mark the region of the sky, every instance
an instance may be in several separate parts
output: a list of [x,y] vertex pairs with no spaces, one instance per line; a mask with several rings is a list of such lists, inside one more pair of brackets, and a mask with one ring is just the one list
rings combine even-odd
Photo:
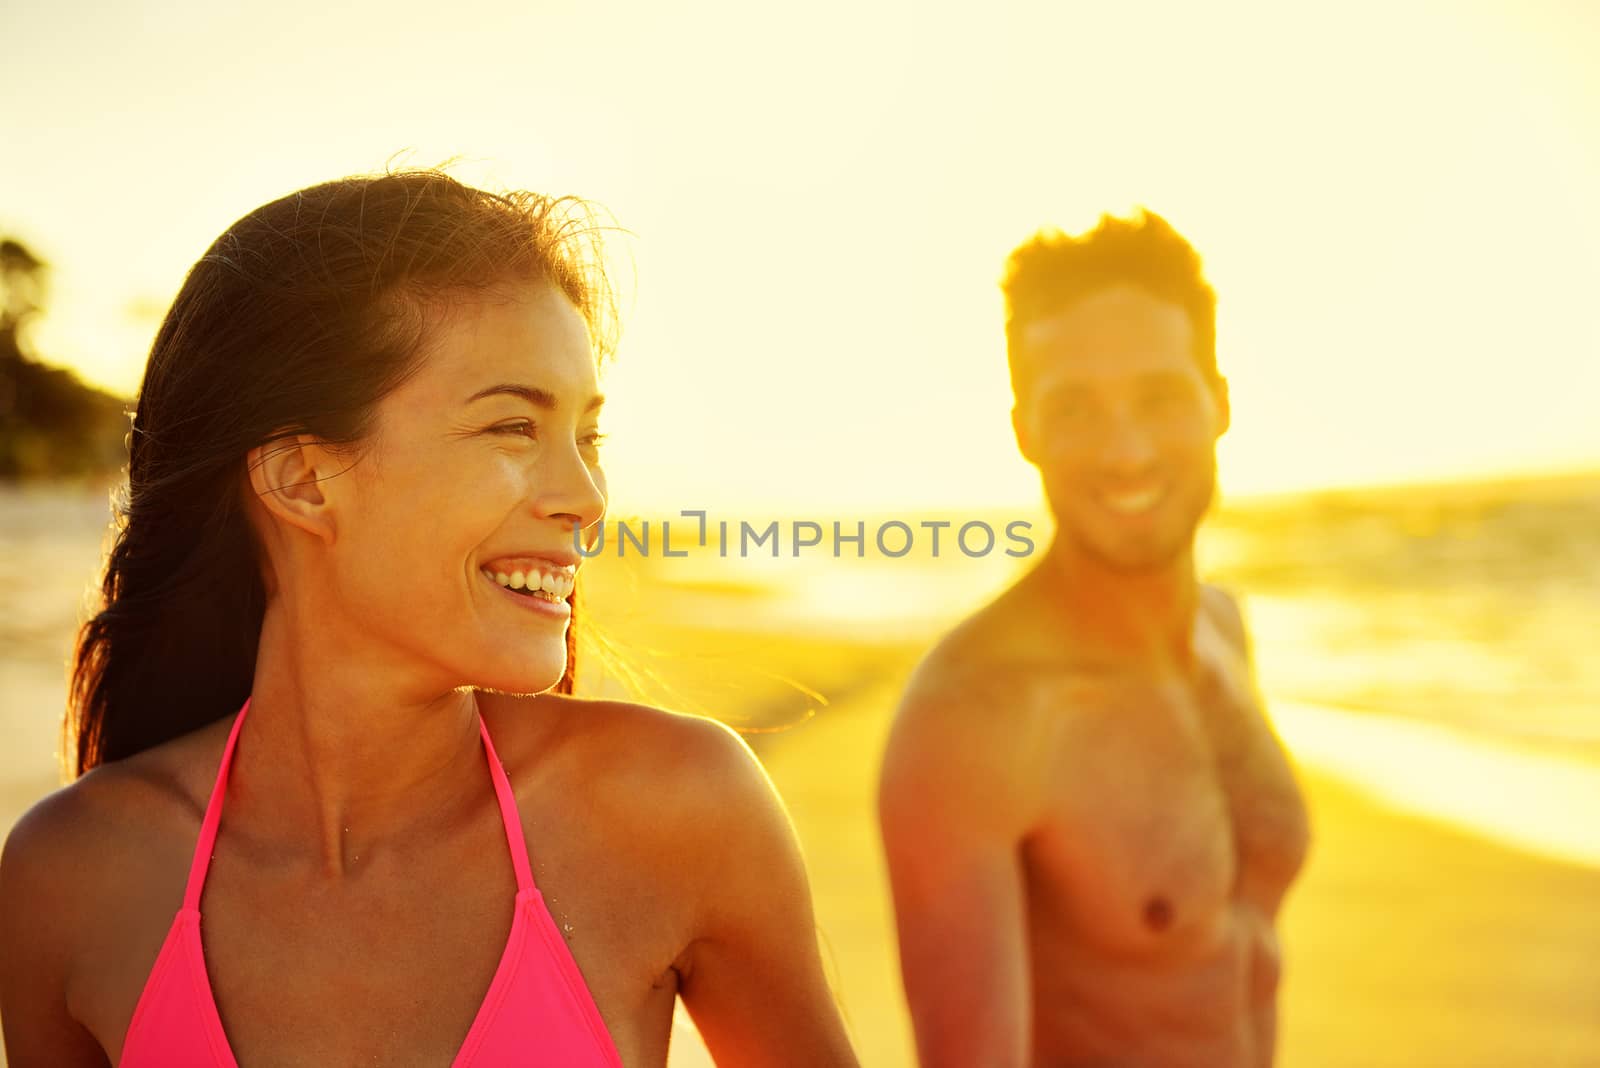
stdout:
[[1600,466],[1600,64],[1600,3],[1204,5],[813,3],[546,3],[473,6],[470,19],[435,3],[144,6],[1,1],[0,227],[53,264],[50,310],[31,335],[37,354],[131,394],[156,326],[191,263],[229,223],[265,201],[332,176],[455,159],[456,176],[478,184],[582,195],[605,206],[624,230],[610,245],[624,292],[622,347],[605,377],[613,515],[698,508],[782,511],[988,507],[1037,502],[1037,480],[1012,443],[998,278],[1007,251],[1042,225],[1077,231],[1143,204],[1167,217],[1198,247],[1218,294],[1219,365],[1230,381],[1234,424],[1218,450],[1223,495]]

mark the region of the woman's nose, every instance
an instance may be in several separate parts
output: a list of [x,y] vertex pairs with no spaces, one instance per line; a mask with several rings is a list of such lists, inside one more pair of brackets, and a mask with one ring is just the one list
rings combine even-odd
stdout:
[[575,447],[556,462],[545,466],[535,492],[538,510],[542,515],[576,525],[581,530],[597,524],[604,516],[607,502],[603,476],[597,466],[591,468]]

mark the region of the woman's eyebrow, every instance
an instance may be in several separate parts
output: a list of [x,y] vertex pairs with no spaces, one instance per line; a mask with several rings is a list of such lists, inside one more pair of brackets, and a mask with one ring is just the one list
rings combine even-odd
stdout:
[[[465,403],[469,404],[478,400],[497,395],[510,395],[518,397],[543,410],[549,411],[557,409],[560,405],[555,395],[544,389],[535,386],[511,383],[502,383],[482,389],[468,398]],[[584,412],[592,411],[602,406],[606,400],[603,395],[595,394],[584,408]]]
[[[562,405],[551,391],[539,389],[538,385],[521,385],[516,382],[502,382],[498,385],[491,385],[486,389],[479,390],[466,400],[467,404],[488,397],[498,397],[503,394],[509,397],[519,397],[543,411],[554,411]],[[605,403],[605,393],[595,393],[584,406],[583,415],[596,410]]]
[[558,405],[556,397],[548,391],[535,386],[507,383],[502,383],[480,390],[467,399],[468,404],[492,396],[504,394],[518,397],[544,410],[554,410]]

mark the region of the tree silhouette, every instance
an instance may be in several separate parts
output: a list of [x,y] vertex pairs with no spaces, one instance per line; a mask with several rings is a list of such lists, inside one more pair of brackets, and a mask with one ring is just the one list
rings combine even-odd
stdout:
[[72,373],[41,364],[26,351],[26,325],[45,311],[48,265],[19,241],[0,237],[0,481],[76,479],[113,474],[125,461],[127,419],[123,400],[83,384]]

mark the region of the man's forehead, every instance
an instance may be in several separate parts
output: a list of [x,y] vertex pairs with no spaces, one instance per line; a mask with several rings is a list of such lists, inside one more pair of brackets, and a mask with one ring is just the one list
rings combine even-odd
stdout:
[[1024,323],[1021,339],[1025,348],[1065,355],[1083,351],[1160,348],[1186,354],[1192,352],[1193,328],[1185,308],[1131,286],[1118,286],[1097,291]]

